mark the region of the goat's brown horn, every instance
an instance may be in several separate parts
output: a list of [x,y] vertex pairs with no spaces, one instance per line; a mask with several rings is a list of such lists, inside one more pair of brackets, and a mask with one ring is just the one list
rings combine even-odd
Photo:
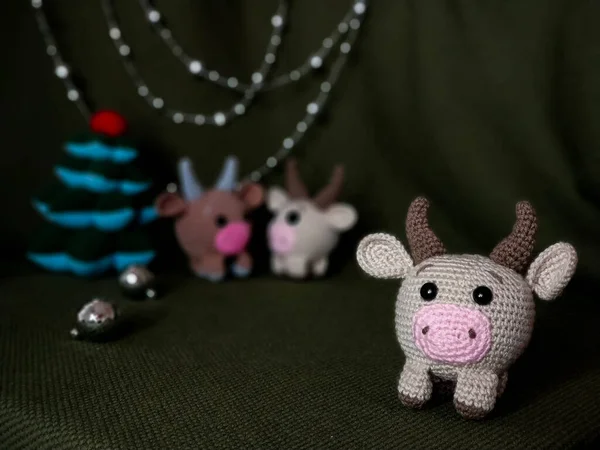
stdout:
[[427,214],[429,207],[429,203],[427,199],[423,197],[417,197],[411,204],[408,210],[406,222],[406,233],[414,264],[416,265],[425,260],[434,256],[438,256],[446,253],[446,249],[440,239],[434,233],[429,226]]
[[523,201],[516,204],[516,221],[513,227],[511,234],[501,241],[493,250],[490,255],[490,259],[499,264],[509,268],[519,273],[523,273],[526,269],[533,251],[537,229],[537,220],[535,210],[529,202]]
[[327,186],[326,186],[315,196],[313,200],[316,206],[322,209],[325,209],[335,202],[341,192],[344,175],[344,171],[343,166],[339,165],[334,168],[330,181]]
[[297,168],[297,163],[295,159],[289,159],[286,164],[285,179],[286,188],[288,192],[292,198],[308,198],[309,196],[308,190],[302,181]]

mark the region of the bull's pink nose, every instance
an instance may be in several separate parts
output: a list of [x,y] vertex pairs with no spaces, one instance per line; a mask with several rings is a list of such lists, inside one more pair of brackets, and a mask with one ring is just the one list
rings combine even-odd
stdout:
[[251,233],[251,228],[249,224],[244,222],[234,222],[227,225],[218,232],[215,238],[215,248],[221,253],[225,255],[236,255],[242,252],[246,247],[249,241]]
[[268,238],[271,249],[276,253],[283,254],[289,253],[294,247],[296,235],[296,230],[285,224],[277,223],[270,226],[268,233]]
[[416,344],[425,355],[434,361],[451,364],[466,364],[478,362],[484,358],[491,348],[491,326],[488,318],[480,311],[452,304],[436,304],[422,307],[413,318],[413,334]]

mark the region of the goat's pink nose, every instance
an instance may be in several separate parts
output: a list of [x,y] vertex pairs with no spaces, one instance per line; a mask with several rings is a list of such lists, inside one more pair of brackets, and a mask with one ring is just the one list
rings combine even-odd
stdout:
[[296,229],[285,224],[277,223],[270,226],[268,232],[268,238],[271,249],[276,253],[281,254],[289,253],[293,249],[296,239]]
[[236,255],[242,252],[246,247],[250,239],[251,232],[251,228],[249,224],[245,222],[234,222],[225,226],[225,227],[218,231],[215,238],[215,248],[221,253],[228,256],[232,255]]
[[425,355],[434,361],[451,364],[465,364],[478,362],[484,358],[491,348],[491,327],[489,319],[480,311],[452,304],[436,304],[422,307],[416,314],[413,320],[413,334],[416,344]]

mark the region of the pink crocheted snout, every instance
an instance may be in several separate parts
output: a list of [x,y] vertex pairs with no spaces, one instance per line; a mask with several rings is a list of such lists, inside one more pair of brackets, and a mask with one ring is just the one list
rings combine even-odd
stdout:
[[281,254],[287,254],[293,249],[296,239],[296,230],[288,225],[276,223],[269,227],[268,234],[268,238],[271,249],[276,253]]
[[484,358],[491,348],[491,326],[488,318],[480,311],[452,304],[437,304],[423,307],[416,314],[413,321],[413,334],[416,344],[424,354],[432,360],[443,363],[454,364],[465,364],[478,362]]
[[236,255],[244,251],[250,239],[251,232],[251,228],[249,224],[245,222],[234,222],[227,225],[216,234],[215,241],[215,248],[222,254],[229,256]]

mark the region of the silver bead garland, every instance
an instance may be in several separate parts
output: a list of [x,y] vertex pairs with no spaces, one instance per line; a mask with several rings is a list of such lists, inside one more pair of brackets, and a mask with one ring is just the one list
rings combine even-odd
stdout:
[[[234,91],[244,92],[252,86],[242,82],[234,77],[227,77],[214,70],[209,70],[202,61],[189,55],[178,42],[170,29],[166,26],[163,13],[157,9],[153,0],[139,0],[140,5],[149,24],[157,35],[171,51],[174,56],[194,75]],[[271,80],[266,80],[263,84],[261,91],[266,91],[284,86],[298,81],[320,68],[331,54],[332,49],[336,47],[339,41],[347,32],[350,27],[342,25],[338,27],[327,37],[323,40],[320,48],[309,56],[304,63],[294,69]],[[281,45],[281,32],[286,24],[286,16],[278,12],[270,18],[273,29],[269,42],[277,48]],[[361,6],[356,7],[353,5],[343,18],[342,23],[347,23],[358,14],[364,13],[366,9]],[[272,65],[276,62],[277,54],[268,50],[264,56],[264,61]]]
[[[213,70],[207,70],[201,61],[188,56],[174,39],[171,32],[163,25],[160,12],[154,8],[148,0],[140,0],[149,21],[156,25],[156,29],[174,54],[185,64],[193,75],[200,76],[218,85],[243,93],[243,98],[226,111],[219,111],[209,115],[192,113],[167,108],[163,99],[153,94],[139,73],[131,56],[131,48],[123,38],[121,29],[114,13],[113,0],[101,0],[103,9],[108,25],[109,35],[120,55],[127,73],[134,83],[138,93],[152,107],[165,113],[175,123],[223,126],[238,117],[244,114],[255,98],[257,93],[285,85],[298,80],[320,67],[340,40],[345,37],[344,41],[338,45],[339,55],[332,65],[330,72],[325,81],[321,83],[319,92],[315,99],[307,105],[305,115],[297,124],[294,131],[282,140],[279,150],[273,155],[267,158],[264,164],[246,177],[253,181],[259,181],[280,163],[302,139],[313,124],[316,118],[324,109],[332,91],[342,72],[366,14],[368,0],[353,0],[351,9],[337,26],[333,33],[323,41],[321,48],[310,56],[306,62],[297,68],[272,80],[267,79],[276,60],[276,52],[281,42],[281,37],[287,18],[287,1],[281,1],[275,14],[272,19],[273,31],[259,70],[254,73],[249,85],[240,82],[237,78],[224,76]],[[60,53],[43,9],[43,0],[31,0],[39,28],[45,42],[48,55],[52,58],[56,76],[61,79],[67,90],[67,98],[74,102],[86,120],[91,116],[90,108],[72,80],[71,71]]]
[[74,83],[71,76],[70,70],[63,58],[59,50],[52,32],[50,28],[45,14],[42,9],[43,5],[43,0],[32,0],[31,3],[35,11],[35,17],[46,46],[46,52],[52,59],[54,66],[56,76],[61,79],[67,91],[67,97],[70,101],[74,102],[87,122],[91,115],[90,109],[83,97]]
[[349,24],[350,30],[345,41],[340,46],[340,55],[333,65],[329,74],[325,81],[321,83],[319,93],[315,99],[307,105],[305,115],[297,124],[292,134],[288,137],[284,138],[278,151],[267,159],[264,165],[250,174],[249,177],[251,181],[259,181],[287,157],[292,150],[302,139],[308,130],[314,123],[317,116],[323,111],[332,89],[338,80],[347,61],[348,55],[358,35],[358,31],[361,24],[362,18],[353,18]]
[[[114,10],[114,0],[101,0],[102,8],[106,18],[110,36],[121,57],[125,70],[136,87],[137,93],[152,107],[163,112],[176,123],[187,123],[201,126],[206,125],[223,126],[244,114],[251,105],[255,96],[261,89],[264,82],[273,66],[273,64],[263,60],[259,69],[252,74],[252,85],[244,91],[243,98],[224,111],[218,111],[211,113],[192,113],[170,108],[166,106],[163,98],[154,94],[140,74],[131,56],[131,48],[125,40]],[[287,2],[281,1],[277,10],[276,16],[281,17],[281,23],[275,29],[276,36],[280,36],[287,13]],[[269,41],[266,52],[268,54],[274,54],[278,46]]]
[[[193,76],[199,77],[225,88],[242,93],[248,91],[254,83],[249,84],[241,82],[235,77],[223,75],[217,71],[209,68],[202,60],[189,56],[174,37],[172,31],[164,25],[164,15],[149,0],[138,0],[148,22],[157,35]],[[280,0],[278,9],[271,19],[272,32],[269,38],[269,44],[266,50],[263,65],[267,69],[264,74],[259,70],[255,72],[254,78],[264,80],[276,61],[278,49],[282,41],[281,37],[287,22],[288,0]]]

